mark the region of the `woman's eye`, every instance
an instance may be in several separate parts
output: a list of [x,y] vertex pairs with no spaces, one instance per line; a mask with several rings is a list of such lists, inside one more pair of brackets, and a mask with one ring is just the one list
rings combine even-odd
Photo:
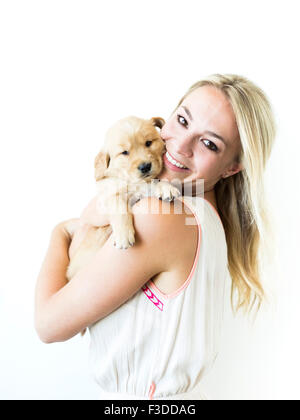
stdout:
[[152,141],[146,141],[146,144],[145,142],[146,147],[150,147],[152,143]]
[[129,155],[129,152],[128,151],[124,151],[120,154],[127,155]]
[[208,146],[204,143],[208,149],[213,150],[211,151],[217,152],[218,150],[217,146],[212,142],[210,140],[204,139],[203,142],[207,142],[210,143],[211,146],[210,147]]
[[182,116],[178,114],[177,116],[177,120],[179,123],[180,124],[186,127],[188,124],[186,119]]

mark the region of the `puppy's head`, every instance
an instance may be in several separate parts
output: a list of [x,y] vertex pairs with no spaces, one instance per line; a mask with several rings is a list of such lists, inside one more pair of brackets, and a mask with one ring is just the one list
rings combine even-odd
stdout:
[[140,180],[149,180],[158,176],[163,167],[162,155],[165,150],[165,145],[158,132],[157,128],[161,129],[165,122],[162,118],[156,117],[146,120],[135,117],[128,117],[119,121],[109,129],[106,136],[104,149],[98,154],[95,160],[95,176],[97,181],[104,177],[116,177],[124,179],[128,181],[136,182]]

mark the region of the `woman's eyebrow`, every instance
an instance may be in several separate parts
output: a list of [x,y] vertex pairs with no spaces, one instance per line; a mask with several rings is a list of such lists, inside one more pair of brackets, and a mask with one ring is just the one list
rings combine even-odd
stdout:
[[183,108],[190,119],[192,122],[193,120],[193,118],[189,110],[186,106],[182,106],[182,108]]
[[208,134],[220,140],[227,146],[227,144],[223,137],[211,131],[205,131],[204,133]]
[[[206,130],[208,131],[203,132],[210,135],[220,140],[227,146],[227,144],[223,137],[211,131],[210,131]],[[190,119],[192,122],[193,120],[193,118],[189,110],[186,106],[182,106],[182,108],[183,108]]]

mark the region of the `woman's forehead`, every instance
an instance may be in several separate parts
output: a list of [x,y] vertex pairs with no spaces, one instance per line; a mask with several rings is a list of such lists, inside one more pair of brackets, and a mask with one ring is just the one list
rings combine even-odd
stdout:
[[194,118],[196,119],[199,113],[205,112],[214,114],[219,113],[226,111],[233,114],[231,106],[228,100],[223,92],[216,88],[211,86],[202,86],[189,94],[184,100],[181,105],[189,106],[191,113],[194,111]]

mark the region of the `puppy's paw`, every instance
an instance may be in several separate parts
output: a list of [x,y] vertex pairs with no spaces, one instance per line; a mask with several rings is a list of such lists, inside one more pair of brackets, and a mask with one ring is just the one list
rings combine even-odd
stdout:
[[164,181],[162,181],[157,184],[156,185],[154,195],[157,198],[168,201],[173,201],[173,200],[181,195],[180,191],[175,187],[168,182]]
[[135,234],[134,230],[129,230],[125,229],[119,232],[114,232],[114,246],[119,249],[127,249],[135,244]]

